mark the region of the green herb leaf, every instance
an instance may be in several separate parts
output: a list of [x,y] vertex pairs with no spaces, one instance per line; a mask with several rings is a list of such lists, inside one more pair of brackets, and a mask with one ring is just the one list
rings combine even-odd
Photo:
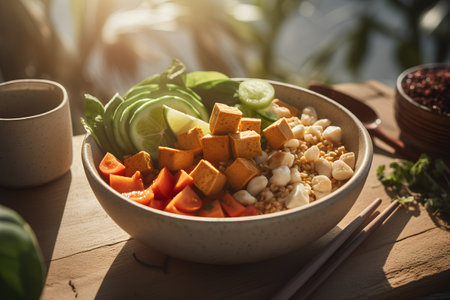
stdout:
[[81,118],[81,122],[83,125],[86,131],[92,135],[104,152],[108,152],[115,153],[114,149],[109,141],[105,130],[103,117],[105,110],[103,104],[95,97],[89,94],[85,94],[84,106],[86,119]]
[[442,160],[438,159],[434,161],[426,154],[422,154],[419,159],[415,162],[404,160],[394,162],[389,165],[390,169],[388,171],[385,165],[378,166],[376,174],[381,183],[393,194],[393,200],[397,200],[402,204],[408,204],[416,200],[426,208],[434,213],[438,213],[450,214],[450,202],[448,190],[450,186],[449,179],[450,171],[448,167]]

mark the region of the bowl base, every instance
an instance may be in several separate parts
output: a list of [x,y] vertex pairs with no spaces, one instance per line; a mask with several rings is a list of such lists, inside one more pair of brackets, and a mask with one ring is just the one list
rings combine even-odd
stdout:
[[141,242],[134,240],[134,249],[133,256],[139,263],[149,267],[160,269],[166,274],[166,269],[167,263],[169,256],[154,249]]

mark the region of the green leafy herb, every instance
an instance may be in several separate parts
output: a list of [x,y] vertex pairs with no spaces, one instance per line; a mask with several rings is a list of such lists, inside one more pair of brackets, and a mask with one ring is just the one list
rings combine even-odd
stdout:
[[393,195],[393,200],[396,200],[403,204],[411,203],[415,200],[434,213],[441,213],[450,215],[450,170],[446,164],[440,159],[432,160],[427,154],[422,154],[416,162],[406,160],[402,160],[394,162],[389,165],[390,169],[388,171],[385,165],[380,165],[377,169],[377,176],[380,181]]
[[83,125],[86,131],[90,133],[96,140],[104,152],[109,152],[114,153],[114,150],[109,141],[105,131],[104,125],[104,121],[103,117],[105,110],[103,104],[95,97],[89,94],[85,94],[85,98],[84,105],[85,115],[86,119],[81,118],[81,122]]

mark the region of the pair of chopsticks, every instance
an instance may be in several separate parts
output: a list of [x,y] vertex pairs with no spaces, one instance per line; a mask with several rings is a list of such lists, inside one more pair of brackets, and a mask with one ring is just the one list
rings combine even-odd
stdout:
[[361,229],[362,225],[366,222],[375,210],[381,203],[381,199],[377,198],[337,235],[326,248],[309,263],[306,265],[271,298],[274,300],[290,299],[295,294],[297,299],[305,299],[315,291],[315,290],[363,241],[384,222],[399,205],[398,201],[392,202],[384,211],[379,214],[363,228]]

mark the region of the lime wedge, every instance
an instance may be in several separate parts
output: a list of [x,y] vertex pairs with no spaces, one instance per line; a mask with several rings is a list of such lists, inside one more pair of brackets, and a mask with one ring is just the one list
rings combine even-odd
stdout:
[[174,136],[177,136],[187,131],[192,128],[197,128],[195,127],[201,128],[204,134],[210,133],[209,124],[202,120],[169,107],[163,104],[163,113],[165,121]]
[[269,106],[271,102],[274,98],[275,92],[273,87],[268,81],[261,79],[249,79],[245,80],[239,84],[238,93],[239,99],[243,104],[255,109],[259,109],[264,108]]
[[172,133],[164,119],[163,110],[163,105],[176,109],[189,115],[196,115],[196,111],[191,104],[186,101],[179,99],[170,100],[166,98],[162,98],[147,102],[138,108],[133,114],[129,122],[129,136],[131,141],[138,151],[147,151],[155,160],[158,156],[158,146],[174,146],[176,139]]

